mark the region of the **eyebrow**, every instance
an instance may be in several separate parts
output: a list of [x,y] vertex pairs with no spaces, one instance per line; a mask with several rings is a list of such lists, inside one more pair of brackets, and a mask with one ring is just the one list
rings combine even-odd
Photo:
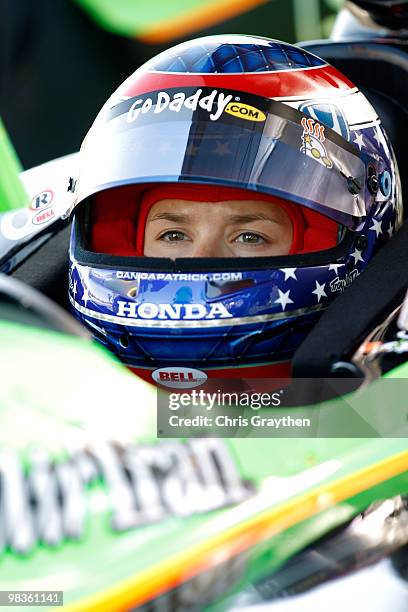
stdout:
[[[235,224],[248,223],[261,220],[265,221],[269,221],[277,224],[281,224],[281,222],[265,214],[259,213],[260,214],[255,214],[233,215],[228,218],[228,222]],[[186,223],[190,221],[189,215],[184,214],[167,212],[163,212],[153,216],[149,221],[165,220],[177,223]]]
[[279,221],[272,217],[268,215],[260,213],[254,213],[256,214],[233,215],[229,217],[229,221],[235,224],[248,223],[259,220],[268,221],[275,223],[280,223]]
[[171,221],[176,223],[180,223],[187,222],[190,220],[188,215],[176,213],[166,212],[162,212],[164,213],[159,213],[153,216],[149,221],[166,220]]

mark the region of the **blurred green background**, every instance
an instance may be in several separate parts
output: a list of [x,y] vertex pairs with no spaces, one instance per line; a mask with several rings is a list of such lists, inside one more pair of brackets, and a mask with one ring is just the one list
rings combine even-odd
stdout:
[[28,168],[53,158],[76,151],[98,110],[110,94],[128,75],[149,58],[175,43],[201,35],[231,33],[255,34],[291,42],[329,37],[337,13],[346,0],[155,0],[35,0],[3,0],[0,24],[0,113],[24,167]]

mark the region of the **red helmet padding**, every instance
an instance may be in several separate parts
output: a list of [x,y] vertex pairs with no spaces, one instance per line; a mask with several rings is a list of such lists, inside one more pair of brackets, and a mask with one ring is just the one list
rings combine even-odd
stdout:
[[251,199],[270,202],[282,208],[290,218],[293,230],[293,238],[289,254],[313,252],[331,248],[337,244],[337,223],[320,213],[276,197],[261,193],[235,188],[205,185],[159,184],[154,186],[132,185],[110,189],[99,193],[93,197],[90,245],[91,250],[101,253],[124,256],[142,256],[144,252],[144,243],[146,219],[153,204],[164,199],[179,199],[194,201],[210,202]]
[[315,252],[316,251],[325,250],[336,246],[338,235],[338,224],[324,215],[305,207],[302,207],[302,213],[305,219],[306,225],[306,229],[304,233],[304,241],[301,253]]
[[135,256],[135,245],[136,227],[135,222],[139,205],[140,195],[143,188],[132,185],[107,190],[96,194],[92,199],[91,213],[92,219],[90,241],[90,248],[95,252],[123,256]]
[[92,232],[91,249],[100,253],[122,256],[135,256],[135,250],[134,246],[135,238],[135,225],[131,220],[121,219],[116,220],[104,221],[99,221],[94,224]]
[[121,219],[135,220],[141,193],[145,187],[137,185],[127,185],[106,190],[98,193],[93,196],[92,203],[92,217],[93,221],[107,221]]
[[140,207],[136,235],[136,251],[143,255],[146,220],[151,207],[157,202],[166,199],[176,199],[201,202],[213,202],[237,200],[257,200],[270,202],[285,210],[291,220],[293,235],[290,255],[299,251],[303,245],[303,235],[305,228],[304,219],[299,206],[272,196],[242,189],[208,185],[160,185],[146,191],[143,195]]

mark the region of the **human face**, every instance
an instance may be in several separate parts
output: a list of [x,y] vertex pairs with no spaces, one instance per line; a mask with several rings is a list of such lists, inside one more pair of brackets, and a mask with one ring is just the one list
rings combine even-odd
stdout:
[[188,257],[248,257],[285,255],[289,253],[293,236],[292,222],[284,209],[270,202],[254,200],[234,200],[215,202],[198,202],[176,199],[164,199],[152,205],[147,218],[145,231],[144,256],[173,258]]

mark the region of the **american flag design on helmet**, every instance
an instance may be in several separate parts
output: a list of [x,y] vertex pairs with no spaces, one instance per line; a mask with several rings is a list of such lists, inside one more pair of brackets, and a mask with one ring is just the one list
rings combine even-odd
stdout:
[[[381,245],[390,239],[401,223],[401,198],[398,171],[391,146],[375,110],[355,85],[335,68],[303,49],[279,41],[240,35],[206,37],[179,44],[144,64],[117,89],[101,110],[83,144],[77,192],[78,211],[71,236],[70,299],[73,312],[110,350],[147,380],[158,381],[157,372],[167,368],[189,368],[203,372],[202,382],[208,377],[289,375],[289,360],[325,308],[361,274]],[[338,222],[339,239],[336,247],[271,258],[170,262],[162,269],[141,257],[116,257],[90,251],[81,228],[82,208],[92,211],[92,195],[128,185],[143,187],[160,183],[208,184],[241,188],[279,197]]]

